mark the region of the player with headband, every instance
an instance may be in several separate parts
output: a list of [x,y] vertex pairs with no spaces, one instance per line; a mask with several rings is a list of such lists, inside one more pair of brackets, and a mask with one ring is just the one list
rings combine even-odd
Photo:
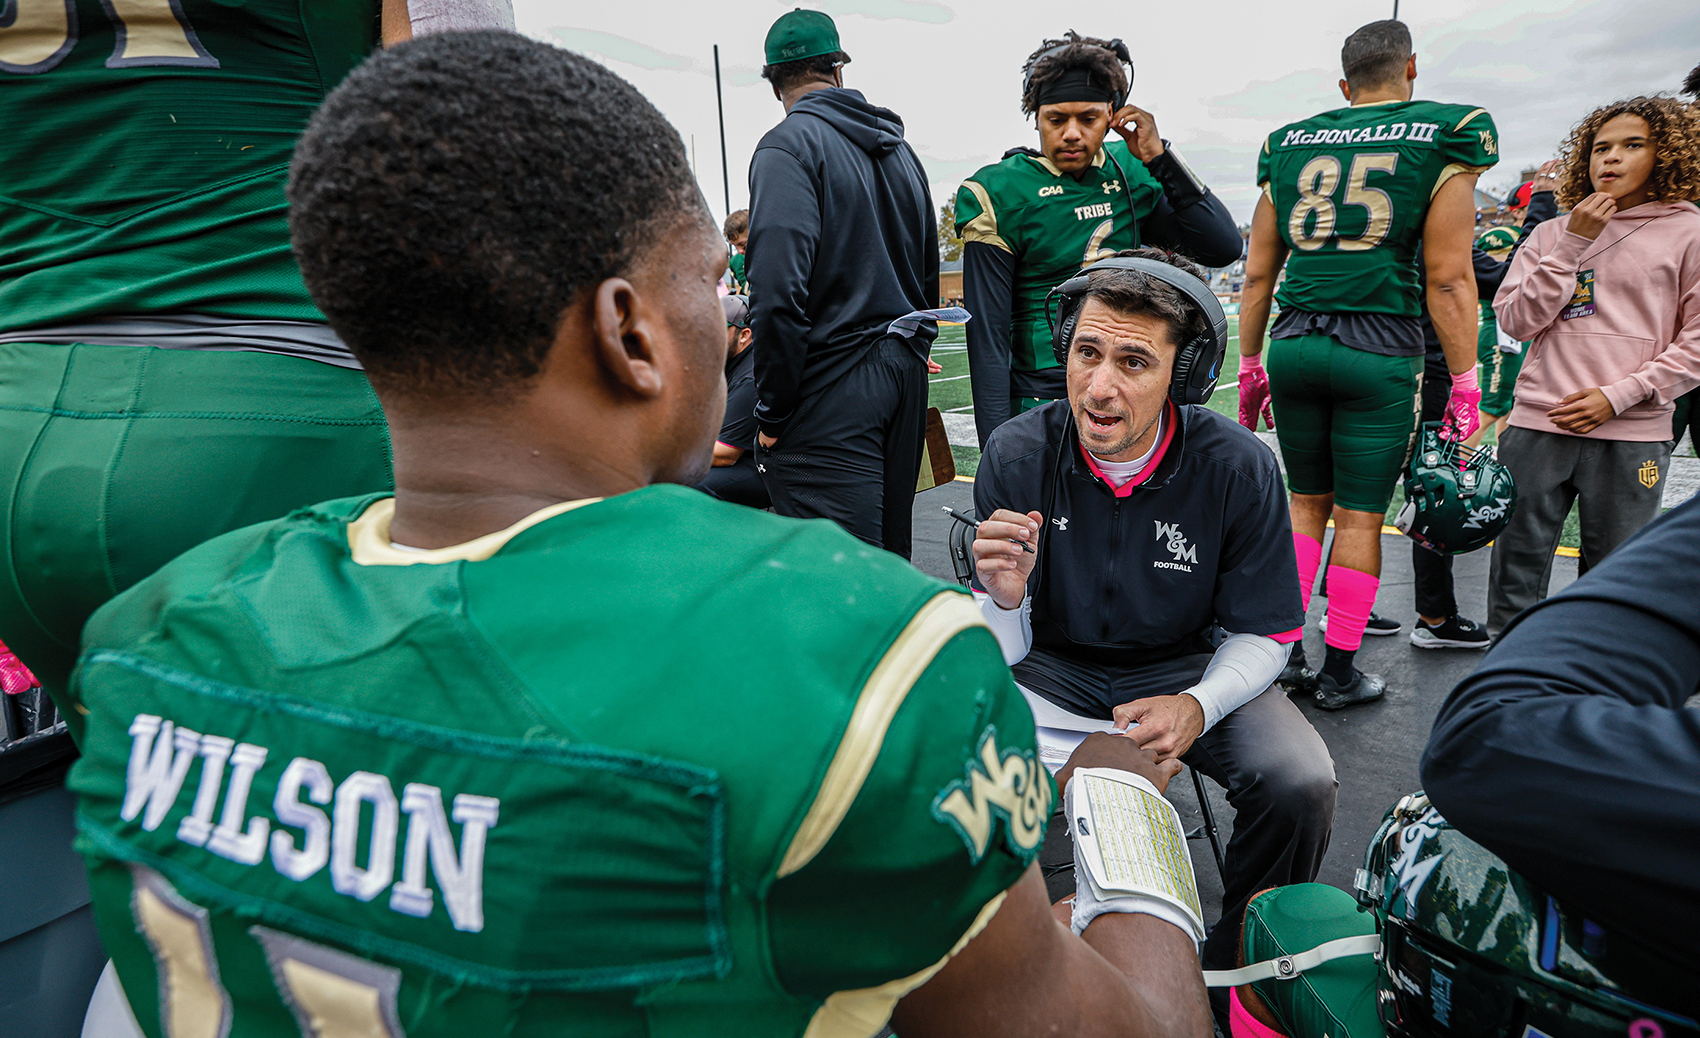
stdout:
[[[1241,258],[1242,242],[1233,217],[1160,136],[1152,114],[1127,102],[1133,70],[1125,43],[1081,36],[1071,30],[1061,39],[1045,40],[1023,65],[1022,112],[1036,120],[1040,148],[1016,147],[963,182],[955,201],[956,232],[964,241],[964,299],[975,319],[966,326],[976,426],[981,446],[1000,423],[1042,402],[1065,397],[1064,374],[1052,355],[1043,302],[1051,289],[1097,259],[1144,244],[1179,252],[1205,266],[1226,266]],[[1113,128],[1120,140],[1105,140]]]

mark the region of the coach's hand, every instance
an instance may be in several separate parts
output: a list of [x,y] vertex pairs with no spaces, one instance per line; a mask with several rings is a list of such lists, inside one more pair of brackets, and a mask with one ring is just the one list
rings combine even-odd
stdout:
[[1585,435],[1616,415],[1615,409],[1600,388],[1594,387],[1567,395],[1557,407],[1546,413],[1553,424],[1563,431],[1578,435]]
[[[1016,609],[1025,598],[1027,582],[1036,562],[1038,533],[1045,518],[1036,511],[1024,515],[1005,509],[998,509],[978,525],[972,546],[977,576],[981,586],[1001,608]],[[1035,549],[1031,552],[1022,549],[1022,542]]]
[[1164,791],[1170,779],[1181,771],[1181,763],[1177,760],[1160,761],[1156,755],[1125,736],[1097,732],[1087,736],[1055,776],[1058,790],[1065,790],[1076,768],[1108,768],[1131,772],[1142,776],[1153,783],[1159,791]]
[[1130,104],[1116,111],[1110,121],[1110,125],[1124,140],[1133,154],[1143,162],[1149,162],[1164,153],[1165,149],[1151,113]]
[[[1118,727],[1127,727],[1127,735],[1143,748],[1152,751],[1160,762],[1172,761],[1185,754],[1203,731],[1205,718],[1202,706],[1193,696],[1183,693],[1178,695],[1156,696],[1138,699],[1114,708],[1113,717]],[[1128,727],[1135,722],[1138,727]]]
[[1594,192],[1582,200],[1570,213],[1567,230],[1591,241],[1596,240],[1617,210],[1616,202],[1610,195],[1603,192]]

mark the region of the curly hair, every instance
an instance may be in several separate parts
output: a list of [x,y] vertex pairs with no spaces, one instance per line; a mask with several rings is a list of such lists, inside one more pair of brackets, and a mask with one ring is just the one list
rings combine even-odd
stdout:
[[1109,40],[1081,36],[1071,29],[1060,39],[1047,39],[1025,60],[1022,69],[1027,82],[1021,100],[1021,110],[1026,115],[1035,115],[1038,108],[1037,99],[1048,85],[1068,72],[1079,69],[1086,70],[1094,86],[1101,86],[1114,95],[1122,96],[1129,88],[1128,78]]
[[1563,166],[1558,178],[1557,202],[1570,209],[1594,191],[1590,175],[1590,156],[1596,134],[1609,120],[1621,115],[1636,115],[1649,125],[1655,161],[1649,180],[1652,199],[1674,201],[1700,199],[1700,109],[1668,97],[1642,96],[1607,104],[1588,115],[1572,131],[1561,152]]
[[511,33],[482,31],[436,34],[375,53],[350,73],[321,105],[296,146],[287,186],[292,246],[310,295],[380,390],[491,399],[536,377],[552,345],[560,318],[580,292],[633,269],[672,228],[691,218],[710,225],[678,134],[635,87],[588,58]]
[[760,72],[761,78],[768,80],[774,87],[782,91],[800,83],[816,80],[830,80],[837,69],[852,60],[843,50],[778,64],[764,65]]

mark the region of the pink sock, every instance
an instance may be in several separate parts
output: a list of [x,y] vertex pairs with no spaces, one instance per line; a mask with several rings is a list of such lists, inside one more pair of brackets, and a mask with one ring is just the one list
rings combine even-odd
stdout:
[[1233,1038],[1288,1038],[1284,1034],[1259,1022],[1245,1007],[1238,997],[1237,989],[1230,989],[1230,1028]]
[[1338,565],[1329,565],[1327,573],[1329,596],[1329,624],[1325,636],[1325,645],[1343,650],[1354,651],[1360,647],[1364,631],[1379,588],[1379,577]]
[[1308,610],[1323,549],[1321,541],[1304,534],[1293,532],[1293,540],[1297,562],[1302,608]]

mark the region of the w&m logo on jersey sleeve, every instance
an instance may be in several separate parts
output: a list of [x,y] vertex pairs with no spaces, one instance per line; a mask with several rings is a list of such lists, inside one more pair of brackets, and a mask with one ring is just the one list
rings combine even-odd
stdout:
[[1005,820],[1008,845],[1018,858],[1025,860],[1038,850],[1048,824],[1052,800],[1052,787],[1036,754],[1021,750],[998,750],[996,725],[987,725],[979,741],[976,757],[965,766],[965,778],[949,783],[933,801],[933,816],[953,827],[968,847],[972,861],[978,864],[991,844],[998,816]]

